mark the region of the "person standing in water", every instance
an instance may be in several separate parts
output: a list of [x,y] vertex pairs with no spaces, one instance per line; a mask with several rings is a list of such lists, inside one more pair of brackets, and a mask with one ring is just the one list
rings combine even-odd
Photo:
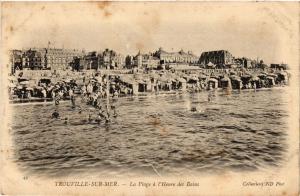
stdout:
[[112,104],[111,106],[111,110],[113,110],[113,117],[117,117],[116,106]]
[[72,105],[72,108],[75,108],[75,98],[74,93],[72,88],[69,89],[69,94]]
[[92,120],[92,116],[90,112],[88,115],[88,122],[91,123],[92,123],[93,119]]
[[59,118],[59,114],[57,110],[55,109],[53,113],[52,114],[52,118],[58,119]]

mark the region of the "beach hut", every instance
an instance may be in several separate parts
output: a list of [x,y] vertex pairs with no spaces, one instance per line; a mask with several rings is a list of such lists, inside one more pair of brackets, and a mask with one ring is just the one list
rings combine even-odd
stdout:
[[197,83],[199,81],[199,77],[198,79],[197,75],[193,75],[195,74],[191,75],[188,77],[188,81],[186,82],[191,83]]
[[122,75],[120,78],[121,83],[130,89],[131,89],[133,95],[134,94],[138,94],[138,83],[131,77],[127,75]]
[[151,80],[147,79],[139,79],[135,81],[138,83],[138,92],[144,92],[151,91]]
[[250,82],[254,89],[259,88],[260,88],[260,78],[256,76],[252,76],[252,79],[251,77]]
[[281,72],[277,73],[276,83],[282,83],[287,84],[288,82],[288,74],[285,72]]
[[223,78],[222,78],[220,82],[222,90],[223,89],[231,89],[232,88],[231,81],[229,77],[225,77]]
[[267,76],[268,75],[263,72],[257,75],[257,77],[261,80],[265,80]]
[[18,84],[23,85],[28,85],[29,84],[29,80],[25,80],[23,81],[22,81]]
[[179,78],[177,79],[179,83],[179,87],[182,91],[186,91],[187,82],[186,81],[184,78]]
[[250,74],[246,74],[241,76],[241,80],[243,84],[243,87],[248,88],[249,85],[251,85],[251,81],[250,81],[252,77]]
[[198,78],[200,79],[198,80],[206,80],[208,76],[203,73],[199,74]]
[[269,87],[274,86],[275,85],[275,81],[274,77],[268,76],[266,78],[268,82]]
[[214,78],[210,78],[208,81],[208,90],[209,90],[213,89],[218,88],[218,80]]
[[38,83],[38,85],[40,85],[45,84],[46,86],[51,83],[51,78],[45,77],[44,77],[40,79]]
[[30,99],[34,94],[34,88],[32,87],[27,87],[25,88],[26,98]]
[[231,76],[230,79],[231,79],[232,89],[241,89],[243,85],[242,83],[242,79],[241,81],[240,77],[236,76]]

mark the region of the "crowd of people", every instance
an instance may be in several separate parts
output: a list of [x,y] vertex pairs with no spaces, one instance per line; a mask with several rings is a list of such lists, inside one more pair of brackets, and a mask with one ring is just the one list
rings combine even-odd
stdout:
[[[144,92],[151,91],[155,92],[164,91],[179,90],[184,88],[187,92],[196,92],[214,89],[222,86],[222,81],[227,78],[228,83],[232,85],[232,89],[246,89],[267,88],[277,84],[285,84],[288,80],[288,75],[282,72],[278,73],[261,73],[257,75],[237,72],[233,73],[229,72],[225,73],[199,73],[201,74],[190,73],[180,74],[167,72],[162,74],[158,73],[147,75],[138,75],[138,78],[134,75],[100,75],[84,76],[82,81],[76,79],[78,83],[74,80],[70,79],[62,80],[59,77],[57,82],[51,79],[41,79],[35,87],[30,86],[28,81],[20,80],[17,85],[10,86],[9,91],[11,95],[15,95],[20,99],[35,97],[45,99],[54,100],[55,106],[55,110],[52,114],[52,118],[57,119],[63,119],[59,113],[59,107],[61,100],[70,100],[71,106],[74,112],[78,110],[78,113],[87,113],[87,122],[92,123],[99,123],[103,122],[108,123],[118,115],[116,111],[116,103],[119,96],[132,95],[134,90],[133,85],[139,85],[135,92]],[[86,108],[93,108],[93,110],[86,110],[80,106],[83,103],[89,107]],[[215,99],[210,93],[208,100],[210,102]],[[78,96],[81,100],[81,104],[75,104]],[[67,124],[69,118],[64,118]],[[197,110],[193,107],[191,111]]]
[[[118,97],[118,91],[113,87],[107,84],[107,80],[103,78],[104,79],[99,81],[95,78],[91,78],[87,83],[81,86],[80,91],[81,102],[86,104],[96,110],[92,111],[88,109],[88,116],[87,123],[96,123],[100,124],[102,122],[109,123],[112,117],[116,118],[117,116],[116,108],[115,103]],[[66,86],[66,88],[58,89],[58,91],[54,91],[53,95],[55,100],[55,105],[59,105],[59,101],[65,94],[70,99],[73,110],[78,107],[78,113],[82,114],[83,110],[81,106],[77,106],[76,107],[75,99],[74,90],[77,86],[74,80],[73,85]],[[59,118],[59,114],[57,110],[55,110],[52,115],[52,118]],[[109,103],[110,92],[112,92],[113,102]],[[66,92],[66,94],[63,93]],[[109,95],[109,97],[106,96]],[[96,118],[95,116],[96,113]]]
[[[135,74],[115,75],[106,76],[106,75],[95,74],[91,76],[87,75],[84,75],[83,80],[79,79],[76,81],[81,81],[77,84],[75,80],[60,80],[59,82],[53,83],[52,79],[43,79],[36,85],[27,85],[27,81],[22,81],[12,85],[9,89],[10,99],[12,100],[15,98],[23,99],[40,98],[52,100],[53,98],[58,104],[60,100],[73,98],[75,93],[82,94],[91,105],[96,105],[98,99],[105,98],[108,94],[115,97],[131,95],[138,92],[146,92],[150,91],[154,92],[165,91],[170,91],[184,89],[188,92],[201,92],[199,91],[210,89],[210,80],[215,80],[216,87],[222,88],[222,83],[221,81],[226,74],[229,79],[233,89],[266,88],[283,83],[287,80],[288,76],[283,73],[269,73],[259,74],[263,77],[259,78],[250,73],[246,73],[234,71],[228,71],[225,73],[219,73],[215,72],[209,73],[173,73],[166,71],[163,73],[155,73],[147,75],[140,75],[136,78]],[[109,87],[105,86],[109,80]]]

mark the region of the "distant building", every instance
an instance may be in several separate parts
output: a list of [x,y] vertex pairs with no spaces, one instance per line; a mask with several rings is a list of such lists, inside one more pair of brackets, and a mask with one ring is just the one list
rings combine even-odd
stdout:
[[160,49],[154,53],[154,56],[158,58],[162,64],[165,63],[185,63],[194,64],[198,62],[198,57],[195,55],[190,51],[187,52],[187,53],[182,50],[181,50],[178,52],[167,52],[162,49],[162,48],[158,48]]
[[125,68],[130,69],[132,69],[134,66],[134,57],[130,55],[127,55],[125,59]]
[[233,64],[233,57],[231,53],[225,50],[220,50],[218,51],[213,51],[203,52],[200,57],[199,62],[201,64],[202,64],[206,65],[210,63],[214,64],[218,66],[224,66],[228,64]]
[[277,69],[282,70],[280,69],[284,70],[287,70],[288,69],[288,65],[286,64],[272,64],[271,63],[270,68],[275,69]]
[[145,69],[157,69],[157,68],[160,64],[160,59],[155,56],[154,56],[151,54],[142,54],[139,52],[134,58],[134,65],[138,67],[138,68]]
[[234,61],[235,63],[245,68],[253,68],[255,66],[255,62],[252,60],[248,58],[244,57],[240,58],[235,58]]
[[114,59],[114,68],[117,69],[121,69],[125,67],[125,57],[121,54],[117,54],[115,55],[113,61]]
[[49,48],[45,49],[41,49],[45,52],[42,53],[42,57],[44,54],[44,63],[42,64],[44,68],[54,70],[64,70],[69,68],[70,67],[70,63],[72,62],[74,57],[79,57],[83,56],[84,52],[79,50],[71,49],[62,49]]
[[99,66],[108,69],[120,69],[124,67],[125,65],[125,57],[122,55],[113,50],[105,49],[99,56],[99,64],[102,66]]
[[97,53],[98,52],[92,51],[94,52],[90,52],[80,58],[80,63],[79,70],[89,70],[93,69],[95,70],[100,69],[99,56]]
[[23,52],[20,50],[11,50],[10,53],[10,70],[11,68],[10,72],[13,74],[14,74],[16,69],[22,69],[22,56]]
[[[79,57],[83,56],[84,52],[85,51],[81,51],[73,49],[67,49],[45,48],[29,48],[31,49],[16,50],[12,50],[15,52],[12,52],[11,56],[13,67],[16,69],[38,69],[61,70],[69,69],[74,58],[75,57]],[[20,63],[20,55],[21,57],[21,66],[19,65]]]
[[41,53],[35,50],[32,50],[30,49],[24,52],[23,51],[22,58],[22,69],[27,69],[38,70],[43,68],[42,63],[42,58]]

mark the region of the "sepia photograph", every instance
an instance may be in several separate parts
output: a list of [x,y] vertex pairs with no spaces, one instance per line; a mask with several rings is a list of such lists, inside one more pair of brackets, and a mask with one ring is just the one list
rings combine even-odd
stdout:
[[174,1],[150,2],[101,1],[83,2],[1,2],[1,104],[2,119],[0,136],[1,158],[1,195],[185,195],[299,195],[299,2],[178,2]]

